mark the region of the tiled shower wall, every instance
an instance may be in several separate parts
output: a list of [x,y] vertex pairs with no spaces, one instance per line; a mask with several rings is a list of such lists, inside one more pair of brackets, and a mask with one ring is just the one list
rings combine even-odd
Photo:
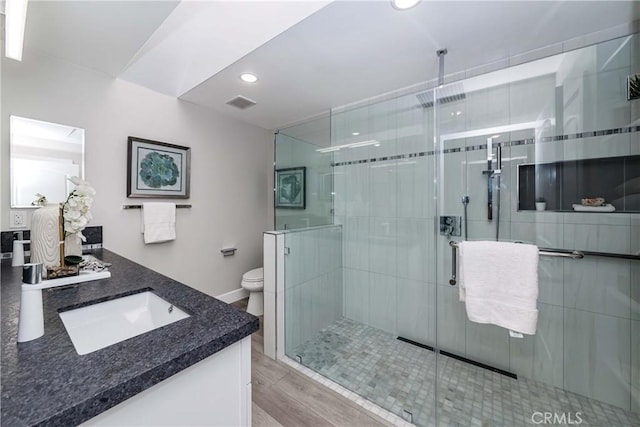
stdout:
[[398,154],[424,152],[430,147],[425,136],[428,130],[427,111],[422,108],[414,94],[369,105],[335,115],[332,121],[333,145],[339,145],[362,141],[375,141],[374,144],[337,151],[334,156],[335,220],[344,226],[344,312],[347,317],[420,342],[432,342],[435,331],[435,311],[433,305],[435,293],[435,260],[433,226],[434,204],[433,170],[435,157],[420,156],[398,160],[383,160],[370,163],[348,163],[372,158],[381,159]]
[[[523,339],[510,338],[504,328],[468,322],[463,304],[458,301],[458,289],[447,284],[451,273],[450,239],[435,233],[436,198],[438,194],[438,215],[463,216],[462,195],[468,195],[468,239],[495,239],[496,221],[487,221],[486,146],[486,137],[500,134],[493,141],[504,145],[501,181],[500,240],[522,240],[544,247],[631,254],[640,254],[640,214],[517,212],[517,164],[634,155],[640,154],[640,101],[626,101],[626,76],[640,71],[640,37],[634,35],[461,81],[454,90],[465,92],[465,99],[441,105],[435,116],[432,107],[422,108],[415,93],[333,114],[332,123],[332,145],[369,140],[373,144],[336,152],[334,158],[336,221],[344,226],[344,316],[426,344],[436,345],[451,352],[631,410],[640,411],[640,261],[590,257],[581,260],[540,258],[539,333]],[[608,130],[604,135],[576,138],[575,133]],[[432,143],[436,122],[438,133],[437,147]]]

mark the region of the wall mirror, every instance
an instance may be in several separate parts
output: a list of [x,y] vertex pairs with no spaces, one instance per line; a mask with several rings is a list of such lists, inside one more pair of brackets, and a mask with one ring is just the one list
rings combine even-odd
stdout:
[[73,176],[78,176],[84,179],[84,129],[80,128],[14,116],[10,116],[10,162],[11,184],[11,208],[29,208],[38,207],[32,203],[37,199],[36,193],[44,195],[49,203],[65,202],[72,185],[66,178]]

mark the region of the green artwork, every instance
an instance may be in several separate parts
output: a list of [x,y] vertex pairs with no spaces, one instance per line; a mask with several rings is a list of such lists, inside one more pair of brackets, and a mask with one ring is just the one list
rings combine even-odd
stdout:
[[281,191],[280,193],[281,201],[285,203],[294,203],[299,201],[299,197],[301,193],[301,183],[298,177],[294,175],[288,175],[283,178],[280,183],[280,187]]
[[160,188],[164,186],[170,186],[176,184],[179,177],[179,170],[172,157],[166,154],[161,154],[155,151],[147,154],[140,163],[140,169],[139,173],[140,177],[145,184],[152,188]]
[[628,77],[628,100],[640,99],[640,73],[636,74]]
[[276,171],[276,207],[283,208],[290,208],[305,209],[305,183],[306,167],[295,168],[281,169]]

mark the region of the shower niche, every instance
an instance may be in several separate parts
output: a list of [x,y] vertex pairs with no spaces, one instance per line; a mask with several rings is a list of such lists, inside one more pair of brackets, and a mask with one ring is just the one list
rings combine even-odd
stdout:
[[640,155],[632,156],[611,157],[546,163],[524,164],[518,166],[518,211],[532,211],[536,209],[535,202],[545,200],[547,211],[574,212],[573,204],[580,205],[583,198],[604,198],[605,203],[613,205],[617,213],[640,213]]

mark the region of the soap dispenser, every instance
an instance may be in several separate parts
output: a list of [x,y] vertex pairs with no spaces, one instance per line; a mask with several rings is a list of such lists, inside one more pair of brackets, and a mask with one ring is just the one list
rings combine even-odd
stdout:
[[14,240],[13,243],[12,257],[12,261],[11,266],[24,266],[24,244],[31,242],[28,240]]
[[43,265],[39,263],[31,263],[23,265],[23,277],[21,289],[21,296],[19,317],[17,342],[25,342],[33,340],[44,335],[44,322],[42,292],[42,277]]

